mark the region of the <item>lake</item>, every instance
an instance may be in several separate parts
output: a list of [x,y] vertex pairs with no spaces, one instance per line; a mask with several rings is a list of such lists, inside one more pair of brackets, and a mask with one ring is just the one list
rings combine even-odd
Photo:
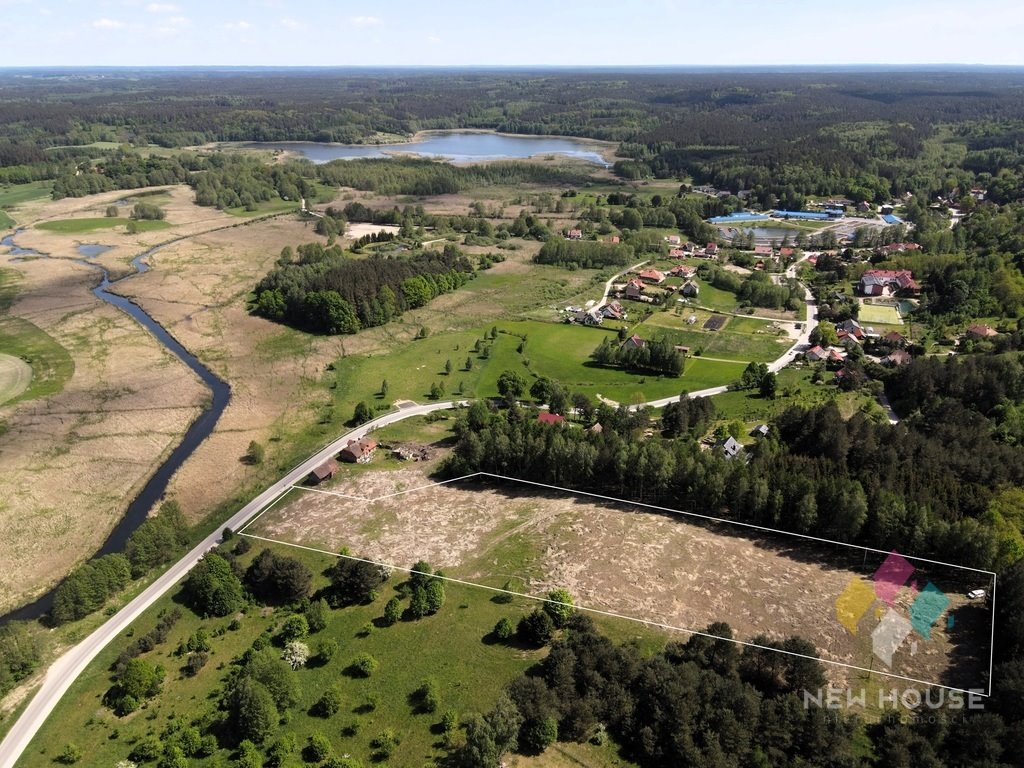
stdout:
[[380,158],[399,153],[429,158],[440,158],[455,162],[473,162],[529,158],[533,156],[554,154],[576,158],[607,167],[611,165],[595,150],[595,145],[587,140],[564,137],[545,137],[457,131],[425,134],[415,142],[373,145],[352,145],[304,142],[256,142],[242,145],[247,148],[281,150],[295,152],[318,164],[338,159]]

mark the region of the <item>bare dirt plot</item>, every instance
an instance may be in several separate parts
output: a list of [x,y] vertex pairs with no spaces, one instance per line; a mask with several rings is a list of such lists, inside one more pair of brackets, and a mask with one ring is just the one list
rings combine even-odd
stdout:
[[[422,557],[458,576],[500,587],[507,579],[521,579],[532,595],[558,586],[572,591],[580,605],[686,628],[702,628],[715,621],[728,621],[740,639],[748,640],[761,633],[775,639],[797,634],[813,642],[824,660],[884,670],[880,661],[872,661],[869,613],[856,636],[851,636],[837,621],[835,601],[852,580],[870,577],[797,544],[786,552],[775,543],[742,538],[730,527],[715,530],[666,515],[654,514],[619,504],[600,504],[566,494],[538,495],[525,486],[509,483],[499,486],[471,481],[432,487],[389,498],[379,497],[429,484],[424,468],[362,472],[331,487],[331,491],[378,500],[353,501],[313,491],[295,490],[251,525],[245,532],[335,552],[343,546],[362,556],[405,567]],[[950,675],[953,656],[987,656],[987,647],[973,649],[962,639],[957,646],[940,626],[929,641],[900,647],[891,669],[898,674],[956,685],[981,685],[977,663],[963,663]],[[854,671],[829,665],[826,671],[837,684],[847,680]],[[914,594],[905,588],[897,597],[897,607],[906,615]],[[953,608],[963,608],[964,599],[951,595]]]
[[0,353],[0,405],[16,397],[27,389],[32,378],[32,369],[27,363],[19,358],[6,354]]
[[704,323],[703,328],[706,330],[717,331],[722,329],[725,325],[729,318],[724,315],[711,315]]

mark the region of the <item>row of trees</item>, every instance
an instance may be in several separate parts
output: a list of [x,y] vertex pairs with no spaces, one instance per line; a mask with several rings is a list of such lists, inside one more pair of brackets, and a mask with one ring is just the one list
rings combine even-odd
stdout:
[[599,365],[625,368],[629,370],[653,373],[677,378],[684,373],[685,356],[666,338],[646,340],[638,346],[629,342],[622,343],[605,336],[589,357]]
[[123,553],[109,554],[88,562],[71,572],[56,590],[50,616],[53,623],[60,624],[77,620],[102,607],[110,596],[121,590],[134,578],[139,578],[152,568],[178,558],[188,540],[189,528],[178,504],[171,500],[163,503],[158,513],[145,521],[128,539]]
[[627,244],[608,244],[596,241],[574,241],[553,237],[546,240],[534,259],[534,263],[598,269],[610,266],[625,266],[633,258],[634,250]]
[[748,449],[750,461],[729,461],[688,441],[636,440],[647,416],[602,420],[602,433],[548,429],[514,409],[496,414],[472,407],[460,421],[455,449],[444,465],[445,474],[457,476],[480,470],[591,491],[599,489],[621,498],[636,499],[782,529],[886,549],[894,548],[985,569],[998,564],[1006,535],[988,512],[1002,489],[1024,481],[1024,461],[1019,452],[995,440],[990,427],[971,412],[949,401],[938,410],[889,426],[858,413],[846,422],[833,404],[812,409],[790,408],[779,416],[771,436]]

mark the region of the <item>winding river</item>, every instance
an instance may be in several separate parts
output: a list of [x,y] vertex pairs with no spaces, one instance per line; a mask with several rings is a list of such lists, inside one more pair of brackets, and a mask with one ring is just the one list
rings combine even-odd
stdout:
[[[187,429],[182,440],[160,465],[129,505],[124,515],[93,557],[121,551],[130,535],[147,517],[150,510],[162,497],[173,474],[210,434],[230,401],[231,393],[230,386],[206,367],[151,316],[130,300],[111,291],[111,287],[150,269],[148,258],[171,243],[167,242],[149,249],[132,260],[134,272],[112,281],[107,270],[94,262],[78,260],[79,263],[101,271],[102,279],[92,292],[96,297],[128,314],[153,335],[161,345],[198,375],[211,392],[211,400]],[[0,625],[13,620],[37,620],[46,615],[52,607],[56,587],[34,601],[1,617]],[[11,256],[48,258],[47,254],[17,246],[13,238],[23,230],[18,230],[0,240],[0,244],[11,249]]]

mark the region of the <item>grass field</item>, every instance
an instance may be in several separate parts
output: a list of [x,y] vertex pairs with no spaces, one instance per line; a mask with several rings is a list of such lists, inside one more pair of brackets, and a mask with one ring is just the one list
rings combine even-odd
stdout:
[[[74,363],[68,352],[51,337],[29,321],[20,318],[0,316],[0,352],[24,360],[31,368],[31,383],[17,395],[12,397],[11,401],[27,400],[50,395],[60,391],[74,372]],[[6,399],[0,392],[0,403]]]
[[0,208],[9,208],[28,201],[48,196],[52,188],[52,182],[41,181],[26,184],[12,185],[5,185],[0,188]]
[[858,320],[861,324],[869,324],[878,323],[890,325],[902,325],[903,321],[899,312],[895,307],[883,305],[869,304],[862,301],[860,305]]
[[278,213],[293,210],[298,210],[300,205],[296,202],[278,199],[258,203],[256,209],[251,211],[247,210],[244,206],[223,209],[225,212],[231,215],[243,218],[247,218],[274,213]]
[[[397,572],[372,604],[331,611],[327,628],[309,638],[310,646],[325,638],[333,638],[341,648],[326,666],[310,665],[295,672],[300,699],[279,731],[296,734],[301,748],[312,733],[320,731],[330,739],[337,755],[348,754],[372,765],[370,741],[386,729],[392,729],[402,741],[386,764],[418,768],[443,755],[435,728],[444,710],[452,708],[461,716],[489,710],[502,687],[543,656],[543,651],[532,651],[484,640],[499,619],[508,615],[514,620],[534,607],[532,600],[500,605],[478,590],[448,584],[446,602],[439,614],[419,621],[404,621],[387,628],[376,622],[402,578]],[[130,640],[122,638],[109,645],[74,684],[17,765],[21,768],[48,768],[70,740],[88,756],[88,765],[113,765],[126,758],[138,737],[159,732],[177,721],[189,723],[200,713],[215,709],[215,692],[228,672],[231,660],[243,653],[262,632],[280,625],[289,612],[248,610],[237,630],[224,632],[231,618],[202,620],[186,608],[167,642],[144,656],[168,669],[163,694],[130,717],[117,718],[100,701],[110,683],[108,667]],[[202,626],[211,634],[211,661],[195,678],[180,673],[185,659],[172,655],[175,647]],[[408,698],[427,676],[436,681],[442,704],[434,714],[416,714]],[[660,635],[610,620],[598,624],[618,641],[639,639],[646,648],[659,644]],[[327,688],[334,686],[341,692],[343,704],[338,714],[326,719],[311,715],[309,710]],[[344,671],[358,653],[370,653],[380,665],[369,679],[354,678]],[[173,596],[165,596],[132,627],[139,636],[153,627],[159,615],[175,605]],[[301,558],[317,574],[334,561],[331,557],[273,545],[274,550]],[[210,757],[189,762],[195,766],[223,765],[231,750],[223,749]],[[264,547],[258,540],[250,553],[240,559],[244,565]]]
[[[761,361],[771,361],[780,356],[790,345],[789,336],[773,326],[771,322],[756,318],[726,317],[726,322],[722,329],[717,331],[703,330],[703,324],[709,316],[708,312],[684,310],[682,315],[665,312],[655,312],[638,328],[640,335],[650,338],[655,338],[664,335],[673,343],[688,346],[692,355],[700,349],[703,356],[714,357],[740,362]],[[697,321],[691,325],[686,322],[690,315],[697,315]]]
[[[133,220],[119,217],[98,217],[94,218],[81,218],[57,220],[45,222],[35,225],[39,229],[60,234],[77,234],[106,229],[113,229],[120,226],[126,226]],[[135,222],[139,232],[145,232],[166,229],[172,226],[169,222],[161,220],[140,220]]]
[[[738,379],[743,365],[751,360],[774,360],[786,347],[769,336],[760,337],[743,333],[719,332],[719,338],[710,333],[693,332],[693,339],[684,332],[645,323],[638,330],[646,338],[668,335],[676,343],[704,346],[704,355],[714,358],[720,353],[725,361],[688,357],[682,378],[648,375],[594,365],[588,357],[604,338],[615,338],[615,330],[526,320],[504,321],[466,331],[433,335],[396,348],[386,354],[345,357],[336,362],[331,407],[348,416],[359,400],[385,405],[399,399],[427,400],[433,382],[444,384],[445,397],[457,397],[461,383],[463,396],[497,397],[497,378],[506,370],[518,371],[531,385],[535,377],[554,378],[571,390],[630,404],[726,384]],[[496,340],[487,344],[487,357],[472,348],[493,326],[500,330]],[[381,383],[388,380],[388,397],[380,397]],[[288,331],[281,344],[299,343]],[[444,374],[445,362],[450,360],[454,369],[449,376]],[[471,370],[464,370],[467,356],[472,364]]]
[[721,422],[741,421],[749,428],[770,421],[787,409],[793,407],[809,408],[832,402],[837,405],[844,418],[848,418],[859,409],[883,419],[885,414],[874,399],[864,391],[844,392],[829,382],[829,375],[821,384],[812,383],[813,367],[809,366],[798,368],[790,366],[777,373],[778,393],[774,400],[768,400],[751,391],[731,391],[714,397],[713,401]]

